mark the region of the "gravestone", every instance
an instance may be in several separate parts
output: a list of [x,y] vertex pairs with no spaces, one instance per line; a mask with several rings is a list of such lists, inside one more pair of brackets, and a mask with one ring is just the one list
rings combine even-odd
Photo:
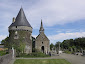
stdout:
[[15,57],[15,54],[13,46],[12,48],[12,59],[16,58]]
[[85,56],[85,50],[83,50],[83,56]]

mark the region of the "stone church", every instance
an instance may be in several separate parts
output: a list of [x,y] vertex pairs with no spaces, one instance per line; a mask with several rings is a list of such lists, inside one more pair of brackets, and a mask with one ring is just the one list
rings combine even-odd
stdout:
[[[25,44],[25,48],[24,52],[28,54],[28,53],[32,53],[32,30],[33,28],[32,27],[26,18],[25,14],[24,13],[23,8],[21,8],[16,18],[13,18],[12,24],[8,27],[9,33],[9,39],[11,46],[12,44],[16,44],[16,46],[18,46],[20,45],[21,42],[23,46],[23,42]],[[35,49],[36,49],[46,54],[48,54],[50,51],[50,45],[49,47],[50,43],[49,44],[50,41],[49,40],[44,33],[44,30],[43,25],[41,20],[41,26],[39,31],[39,35],[36,37],[35,42]]]
[[44,30],[42,22],[42,19],[41,21],[41,26],[39,31],[39,35],[36,37],[35,46],[36,49],[46,54],[48,54],[50,51],[49,40],[45,34],[44,35]]

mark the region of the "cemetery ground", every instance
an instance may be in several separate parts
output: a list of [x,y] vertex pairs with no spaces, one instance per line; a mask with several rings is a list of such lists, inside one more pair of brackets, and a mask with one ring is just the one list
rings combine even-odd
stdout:
[[16,64],[71,64],[71,63],[64,59],[18,59],[13,63]]
[[62,53],[64,54],[62,54],[59,56],[66,60],[70,62],[72,64],[85,64],[85,56],[78,55],[70,54]]
[[60,56],[55,56],[43,58],[16,58],[14,63],[10,63],[13,64],[85,64],[85,56],[82,56],[70,54],[63,53],[63,54],[58,55]]
[[23,58],[19,57],[21,58],[16,58],[15,62],[13,63],[16,64],[72,64],[70,62],[66,60],[59,56],[53,56],[49,57],[45,57],[37,58],[38,57],[34,58],[27,58],[21,57]]

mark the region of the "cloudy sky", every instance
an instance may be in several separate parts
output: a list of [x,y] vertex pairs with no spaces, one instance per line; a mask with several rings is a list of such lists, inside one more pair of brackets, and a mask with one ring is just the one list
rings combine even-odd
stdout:
[[33,32],[32,34],[35,38],[39,33],[39,31],[41,20],[42,19],[45,31],[45,33],[48,37],[49,38],[51,43],[56,43],[57,41],[61,41],[61,42],[65,39],[76,38],[81,37],[85,37],[85,0],[0,0],[0,41],[6,37],[9,36],[8,30],[8,26],[12,23],[12,18],[17,16],[18,13],[21,7],[21,5],[24,10],[26,16],[29,22],[33,28]]

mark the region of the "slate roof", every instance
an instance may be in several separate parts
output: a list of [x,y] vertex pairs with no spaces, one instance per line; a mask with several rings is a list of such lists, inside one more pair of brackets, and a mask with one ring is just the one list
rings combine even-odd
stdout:
[[31,27],[31,26],[27,20],[25,15],[23,9],[21,8],[16,18],[14,23],[13,23],[8,27],[15,26],[26,26]]

